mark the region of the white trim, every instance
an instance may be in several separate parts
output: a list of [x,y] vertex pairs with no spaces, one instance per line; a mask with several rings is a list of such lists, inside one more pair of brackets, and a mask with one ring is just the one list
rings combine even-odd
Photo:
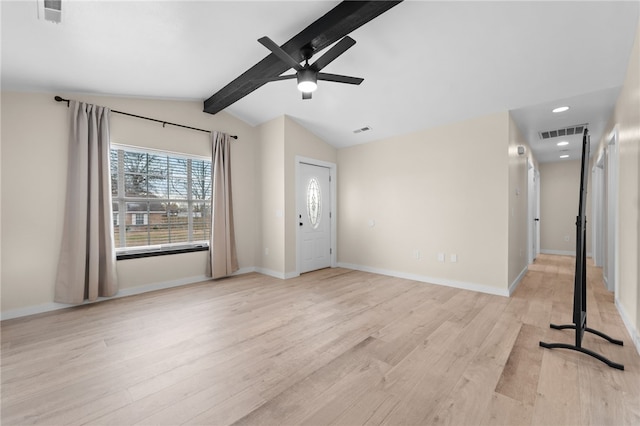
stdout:
[[[210,281],[211,277],[203,275],[146,285],[130,288],[122,289],[114,297],[99,297],[96,301],[92,302],[87,301],[81,304],[86,305],[113,299],[135,295],[154,291],[164,289],[192,284],[200,282]],[[6,320],[16,318],[58,310],[80,305],[74,305],[53,302],[44,304],[32,306],[6,311],[0,314],[0,320]],[[238,269],[232,276],[240,275],[256,271],[254,267],[250,267]]]
[[256,268],[254,267],[244,267],[246,268],[241,268],[237,271],[231,274],[231,276],[234,276],[241,275],[253,272],[256,272]]
[[164,289],[212,280],[205,275],[197,276],[139,286],[120,290],[114,297],[100,297],[95,301],[91,302],[87,301],[79,305],[65,304],[54,302],[5,311],[0,314],[0,320],[4,320],[48,312],[56,310],[95,303],[149,292]]
[[608,151],[608,155],[607,160],[609,161],[607,189],[607,200],[611,200],[613,206],[607,206],[607,222],[608,231],[611,231],[609,221],[612,220],[613,232],[612,240],[608,235],[607,245],[608,249],[607,262],[611,256],[613,259],[613,265],[609,264],[607,272],[613,280],[612,286],[615,294],[619,293],[619,281],[620,274],[619,259],[620,223],[619,208],[620,204],[619,185],[619,171],[620,167],[619,152],[619,125],[617,122],[609,135],[607,143]]
[[[572,251],[556,250],[541,249],[540,253],[543,254],[559,255],[576,257],[575,256],[575,250]],[[589,258],[593,257],[592,256],[592,252],[587,252],[586,255]]]
[[575,257],[575,250],[573,251],[555,250],[541,249],[541,254],[561,255],[566,256],[570,256]]
[[416,274],[402,272],[383,269],[366,266],[347,263],[338,263],[338,267],[373,273],[412,280],[422,282],[478,292],[500,296],[509,297],[509,293],[508,289],[502,289],[475,283],[465,282],[445,279],[425,276]]
[[295,271],[284,273],[260,267],[257,267],[252,270],[261,274],[280,279],[284,280],[298,277],[300,274]]
[[180,152],[154,148],[149,148],[142,146],[129,145],[115,142],[111,142],[110,148],[115,149],[120,149],[132,152],[141,153],[151,153],[157,155],[169,156],[176,157],[183,159],[188,159],[204,161],[211,163],[213,157],[209,156],[205,156]]
[[523,270],[521,272],[516,278],[510,285],[508,290],[509,292],[509,296],[511,296],[515,291],[521,281],[524,277],[528,271],[528,266],[525,266]]
[[255,267],[255,272],[272,277],[280,279],[286,279],[286,277],[284,273],[260,267]]
[[634,345],[639,355],[640,355],[640,334],[638,330],[634,327],[622,305],[619,302],[617,298],[615,300],[615,305],[631,338]]

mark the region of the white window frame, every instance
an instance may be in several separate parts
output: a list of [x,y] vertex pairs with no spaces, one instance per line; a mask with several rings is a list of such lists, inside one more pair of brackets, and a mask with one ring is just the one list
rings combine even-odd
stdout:
[[[147,197],[126,197],[125,191],[123,159],[124,155],[118,154],[118,169],[117,195],[112,195],[112,202],[118,205],[118,211],[112,211],[115,226],[119,226],[119,231],[116,237],[121,246],[116,248],[116,255],[165,252],[169,253],[173,251],[187,249],[206,248],[210,245],[208,240],[193,240],[193,205],[204,203],[209,204],[209,209],[211,209],[212,200],[192,199],[191,184],[192,175],[190,171],[191,161],[188,162],[187,184],[188,190],[188,195],[186,199],[152,199],[157,202],[179,202],[188,204],[188,229],[189,241],[172,243],[143,245],[126,247],[127,220],[120,220],[121,212],[126,217],[127,213],[131,213],[131,224],[139,226],[149,225],[149,212],[127,212],[126,208],[127,202],[147,202],[151,199]],[[210,163],[212,158],[201,156],[127,145],[112,143],[110,149],[115,150],[154,155],[158,155],[189,160],[205,161]],[[143,214],[143,225],[137,225],[136,220],[139,214]]]

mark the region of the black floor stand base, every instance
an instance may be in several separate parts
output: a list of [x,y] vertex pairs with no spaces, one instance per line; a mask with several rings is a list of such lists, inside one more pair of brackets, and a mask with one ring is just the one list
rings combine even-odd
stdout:
[[[584,353],[593,357],[605,363],[609,366],[620,370],[624,370],[624,365],[612,361],[597,353],[585,348],[580,345],[572,345],[561,343],[547,343],[540,341],[539,346],[550,349],[557,348],[568,349]],[[585,327],[583,330],[599,336],[614,344],[622,346],[624,341],[614,339],[607,335],[591,328]],[[576,329],[576,324],[560,325],[550,324],[551,328],[560,330],[565,329]]]

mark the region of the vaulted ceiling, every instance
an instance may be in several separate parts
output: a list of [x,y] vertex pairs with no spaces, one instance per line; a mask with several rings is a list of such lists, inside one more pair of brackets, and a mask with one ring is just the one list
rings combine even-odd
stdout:
[[[312,100],[302,100],[293,80],[268,83],[225,109],[253,126],[286,114],[338,149],[495,112],[511,110],[516,121],[540,161],[555,161],[559,158],[555,139],[540,141],[539,132],[588,122],[594,141],[601,136],[624,79],[639,17],[639,2],[451,2],[405,1],[349,34],[358,43],[325,68],[325,72],[363,77],[361,86],[321,82]],[[203,101],[271,53],[256,41],[265,35],[281,45],[337,5],[337,1],[258,1],[254,2],[174,1],[63,1],[62,23],[54,24],[38,18],[39,1],[1,1],[2,37],[2,90],[85,92],[112,95]],[[566,114],[551,114],[551,108],[565,104],[572,107]],[[372,130],[358,133],[352,132],[368,125]]]

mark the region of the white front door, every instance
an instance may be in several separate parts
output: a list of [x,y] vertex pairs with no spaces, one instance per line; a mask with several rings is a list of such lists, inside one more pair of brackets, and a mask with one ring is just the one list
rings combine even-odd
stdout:
[[298,186],[298,225],[300,229],[300,242],[301,246],[298,252],[300,259],[300,273],[307,272],[331,266],[331,219],[330,169],[326,167],[301,163]]

